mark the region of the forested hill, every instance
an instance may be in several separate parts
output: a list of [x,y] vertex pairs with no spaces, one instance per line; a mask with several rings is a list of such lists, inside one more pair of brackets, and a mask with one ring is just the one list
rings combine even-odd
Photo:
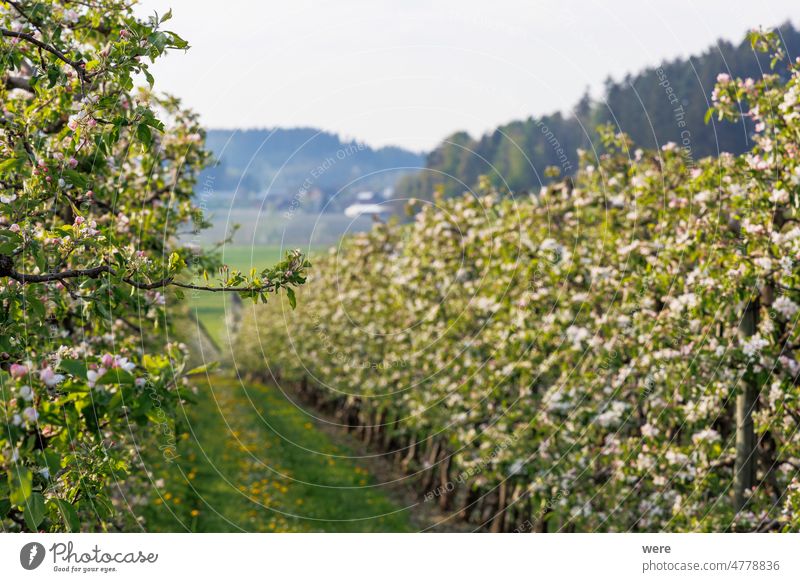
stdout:
[[[736,45],[727,41],[720,41],[701,55],[660,64],[618,81],[607,80],[603,99],[594,101],[585,95],[568,115],[560,113],[508,123],[475,140],[463,131],[450,136],[428,155],[425,166],[430,170],[403,178],[398,189],[400,195],[427,199],[437,186],[447,195],[459,194],[476,183],[480,175],[487,175],[496,186],[518,192],[533,189],[548,180],[543,174],[546,166],[557,166],[567,175],[576,169],[576,149],[598,148],[595,128],[609,121],[631,136],[637,144],[647,148],[659,147],[671,141],[682,147],[691,158],[696,159],[724,151],[740,153],[750,147],[749,138],[752,128],[745,124],[720,123],[712,119],[707,125],[704,119],[717,76],[724,71],[732,76],[757,78],[770,70],[769,57],[753,50],[748,38]],[[794,58],[800,54],[800,32],[788,23],[779,28],[787,54]]]
[[373,148],[353,140],[342,140],[338,135],[311,128],[240,129],[213,129],[208,131],[206,143],[217,159],[217,165],[207,170],[203,179],[213,176],[213,188],[217,191],[237,191],[243,195],[263,193],[268,189],[274,194],[295,194],[301,188],[321,190],[327,196],[352,183],[350,190],[382,190],[395,184],[400,176],[424,165],[423,155],[396,147]]

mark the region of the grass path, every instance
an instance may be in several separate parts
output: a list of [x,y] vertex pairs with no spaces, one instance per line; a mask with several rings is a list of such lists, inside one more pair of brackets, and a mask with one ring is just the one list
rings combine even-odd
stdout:
[[234,379],[215,374],[205,381],[198,380],[198,402],[187,409],[188,432],[180,439],[178,462],[168,464],[157,458],[153,468],[159,487],[155,504],[146,512],[146,529],[150,531],[183,531],[214,532],[247,531],[342,531],[347,532],[410,531],[409,515],[379,487],[370,487],[376,482],[364,465],[346,458],[352,452],[313,423],[275,388],[257,383],[242,384]]

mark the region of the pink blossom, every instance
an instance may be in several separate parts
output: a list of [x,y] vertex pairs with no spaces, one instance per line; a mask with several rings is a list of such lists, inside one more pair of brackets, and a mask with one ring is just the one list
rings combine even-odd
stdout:
[[10,231],[15,233],[19,233],[21,229],[20,228],[18,224],[14,223],[9,228]]
[[71,157],[68,162],[69,167],[73,169],[78,166],[78,160],[73,157]]
[[10,373],[13,378],[21,378],[28,374],[28,369],[25,365],[19,364],[12,364],[10,367]]
[[105,367],[101,367],[96,370],[89,370],[87,373],[87,377],[88,383],[90,387],[94,387],[97,381],[105,375],[107,371]]
[[50,367],[47,367],[41,370],[39,375],[41,380],[49,387],[55,386],[61,382],[64,378],[64,376],[60,374],[56,374]]
[[116,356],[115,358],[114,367],[122,369],[127,372],[131,373],[135,368],[135,364],[127,359],[129,358]]
[[113,355],[107,353],[102,356],[101,360],[102,366],[106,368],[110,368],[114,367],[115,359]]

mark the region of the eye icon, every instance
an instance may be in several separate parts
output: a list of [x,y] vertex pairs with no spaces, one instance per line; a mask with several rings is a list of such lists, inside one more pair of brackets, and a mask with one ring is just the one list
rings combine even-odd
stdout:
[[27,570],[33,570],[40,566],[45,557],[45,549],[43,545],[37,542],[30,542],[23,546],[20,552],[20,562],[23,568]]

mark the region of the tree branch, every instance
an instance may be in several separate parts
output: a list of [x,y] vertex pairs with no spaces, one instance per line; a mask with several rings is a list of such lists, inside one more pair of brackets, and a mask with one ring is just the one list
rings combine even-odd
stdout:
[[40,274],[29,274],[21,273],[11,268],[5,269],[4,258],[11,258],[4,255],[0,257],[0,276],[7,276],[17,281],[22,284],[61,281],[73,278],[97,278],[104,273],[111,273],[112,271],[109,266],[103,265],[87,269],[75,269],[52,273]]
[[70,65],[78,74],[82,81],[87,81],[86,72],[81,61],[74,61],[61,51],[52,46],[37,39],[33,36],[27,33],[11,31],[6,29],[0,29],[0,35],[13,38],[24,40],[53,55],[66,64]]
[[214,292],[232,292],[271,291],[275,288],[273,284],[268,285],[248,287],[215,287],[201,286],[177,282],[172,281],[171,285],[178,287],[195,290]]
[[[0,277],[8,277],[22,284],[43,283],[56,281],[63,282],[70,279],[81,278],[88,278],[95,279],[106,273],[117,276],[117,274],[110,266],[105,265],[84,269],[73,269],[42,274],[32,274],[20,273],[13,268],[13,259],[7,255],[0,255]],[[154,282],[140,282],[128,277],[123,277],[122,281],[129,285],[142,290],[150,290],[172,286],[188,289],[213,292],[256,292],[271,291],[275,289],[275,285],[271,283],[266,285],[246,287],[217,287],[203,286],[174,281],[174,277],[167,277]]]
[[19,89],[24,90],[28,92],[33,92],[29,79],[23,77],[19,77],[8,75],[4,80],[5,85],[10,89]]

